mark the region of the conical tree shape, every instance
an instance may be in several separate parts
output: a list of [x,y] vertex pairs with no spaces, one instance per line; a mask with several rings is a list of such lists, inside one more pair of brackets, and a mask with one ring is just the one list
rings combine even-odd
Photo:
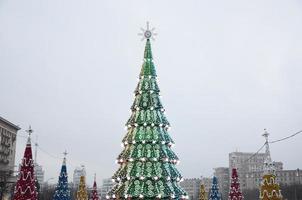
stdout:
[[70,193],[70,191],[68,183],[68,179],[66,163],[66,159],[64,156],[63,163],[61,169],[59,178],[53,198],[53,200],[71,200]]
[[202,184],[200,185],[199,200],[207,200],[207,193],[206,193],[204,184]]
[[240,184],[237,171],[236,168],[233,168],[232,171],[231,186],[230,184],[229,198],[227,199],[232,200],[243,200],[243,196],[240,189]]
[[210,191],[209,200],[221,200],[221,195],[219,191],[218,182],[218,180],[214,175],[213,180],[212,186]]
[[[36,190],[35,184],[34,167],[34,163],[32,157],[32,155],[31,140],[29,135],[27,142],[22,162],[19,169],[19,173],[16,185],[14,191],[13,200],[37,200],[37,196],[38,194]],[[30,133],[32,132],[31,128],[27,131]]]
[[97,187],[96,178],[94,178],[93,188],[92,191],[91,196],[91,200],[99,200],[98,190]]
[[276,181],[276,176],[273,174],[267,174],[263,176],[260,191],[260,200],[282,200],[283,198],[281,192],[280,187]]
[[188,197],[186,193],[179,185],[179,181],[183,178],[175,166],[178,162],[178,158],[171,148],[174,142],[167,132],[170,126],[169,122],[167,121],[162,103],[161,103],[155,67],[152,58],[151,43],[147,38],[144,55],[144,62],[140,73],[139,82],[135,91],[135,99],[131,108],[132,112],[131,116],[126,124],[127,128],[127,133],[122,142],[124,149],[117,158],[117,162],[121,165],[112,178],[116,183],[115,187],[108,193],[107,198],[128,199],[155,199],[159,198],[164,199],[184,199]]
[[76,196],[76,200],[88,200],[88,195],[86,187],[85,178],[85,176],[81,176],[80,178],[80,182],[78,188]]
[[260,200],[281,200],[283,199],[280,188],[279,184],[276,181],[275,168],[274,163],[273,163],[271,158],[269,145],[268,138],[269,134],[265,129],[265,133],[262,135],[265,137],[266,143],[265,141],[266,151],[266,157],[264,163],[264,173],[261,184],[260,189]]

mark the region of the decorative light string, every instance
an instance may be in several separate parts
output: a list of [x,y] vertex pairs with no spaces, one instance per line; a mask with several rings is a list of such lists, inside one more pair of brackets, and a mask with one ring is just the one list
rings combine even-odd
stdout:
[[[302,133],[302,129],[301,131],[299,131],[286,137],[276,140],[268,142],[271,144],[277,143],[283,141],[290,139]],[[264,143],[258,150],[247,159],[243,162],[248,162],[250,160],[258,154],[259,154],[260,151],[265,147],[266,143]],[[39,146],[38,145],[39,150],[40,150],[47,155],[55,159],[57,159],[61,160],[62,159],[58,157],[53,155]],[[17,136],[20,137],[25,138],[29,137],[27,136],[18,134]],[[69,164],[74,167],[76,167],[70,163]],[[123,143],[126,145],[127,145],[127,143]]]
[[247,162],[257,155],[265,146],[266,144],[265,142],[259,149],[257,152],[252,155],[247,159],[243,162]]
[[278,140],[272,141],[268,143],[274,144],[272,143],[275,143],[280,142],[291,138],[301,133],[302,133],[302,129],[301,131],[299,131],[291,135]]
[[[37,146],[40,151],[52,158],[58,160],[62,160],[62,157],[59,157],[52,154],[40,147],[40,145]],[[28,138],[28,134],[27,136],[23,135],[17,134],[17,137],[19,137],[27,139]],[[76,168],[76,165],[75,165],[69,161],[68,164],[75,168]],[[33,139],[32,142],[35,142]],[[68,160],[70,160],[69,158]]]
[[[299,131],[293,134],[283,138],[269,142],[271,144],[277,143],[291,138],[296,136],[301,133],[302,133],[302,129],[301,131]],[[265,146],[266,145],[266,141],[260,148],[257,152],[252,155],[246,160],[243,162],[247,162],[257,155]]]

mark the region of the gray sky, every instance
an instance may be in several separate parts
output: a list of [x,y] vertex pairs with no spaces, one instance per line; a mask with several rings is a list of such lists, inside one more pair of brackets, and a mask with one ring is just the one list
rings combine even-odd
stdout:
[[[71,178],[74,166],[85,164],[88,174],[88,183],[92,182],[92,176],[96,172],[100,183],[102,178],[110,177],[118,167],[115,163],[115,159],[122,149],[120,143],[125,134],[124,125],[130,115],[129,111],[133,100],[133,94],[142,62],[144,44],[137,35],[140,27],[144,27],[148,19],[159,35],[152,45],[165,107],[167,111],[167,116],[172,125],[170,133],[176,144],[174,150],[182,160],[178,167],[185,177],[211,176],[213,167],[228,166],[228,153],[236,150],[248,152],[255,152],[264,142],[261,136],[265,127],[270,131],[272,140],[286,136],[302,129],[302,67],[302,5],[301,1],[265,0],[196,1],[156,0],[103,1],[99,0],[80,1],[70,0],[53,0],[43,1],[33,0],[21,1],[0,0],[0,115],[22,127],[20,134],[25,134],[24,130],[30,123],[38,136],[41,148],[59,157],[66,148],[69,152],[68,158],[69,164],[68,169]],[[294,139],[271,145],[273,160],[283,161],[286,169],[302,168],[301,153],[302,135]],[[43,165],[46,172],[46,178],[58,176],[61,160],[54,159],[40,151],[38,156],[38,162]],[[19,163],[24,149],[25,139],[19,137],[18,142],[16,163]]]

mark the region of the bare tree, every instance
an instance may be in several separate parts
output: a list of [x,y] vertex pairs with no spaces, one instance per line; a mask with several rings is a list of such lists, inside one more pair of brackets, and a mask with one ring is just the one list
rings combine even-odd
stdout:
[[10,186],[11,188],[12,184],[14,184],[9,182],[9,178],[12,174],[12,171],[0,171],[0,200],[3,200],[4,196],[5,195],[3,194],[10,193]]

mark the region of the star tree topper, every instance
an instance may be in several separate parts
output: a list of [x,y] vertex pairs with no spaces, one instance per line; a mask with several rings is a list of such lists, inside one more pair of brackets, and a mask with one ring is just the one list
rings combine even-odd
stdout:
[[150,29],[150,26],[148,21],[146,24],[146,28],[141,28],[141,30],[142,32],[137,35],[143,36],[142,37],[141,41],[142,39],[142,41],[146,39],[150,39],[151,38],[153,40],[155,40],[154,36],[155,36],[158,34],[154,32],[155,28],[154,27]]
[[66,157],[68,153],[66,150],[63,152],[64,157],[66,158]]
[[31,127],[31,126],[30,124],[28,130],[25,131],[27,132],[30,137],[31,135],[33,132],[33,131]]

